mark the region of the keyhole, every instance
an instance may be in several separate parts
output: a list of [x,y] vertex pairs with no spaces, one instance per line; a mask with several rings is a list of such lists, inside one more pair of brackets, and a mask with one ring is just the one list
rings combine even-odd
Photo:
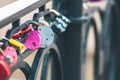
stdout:
[[31,44],[36,47],[36,43],[34,42]]

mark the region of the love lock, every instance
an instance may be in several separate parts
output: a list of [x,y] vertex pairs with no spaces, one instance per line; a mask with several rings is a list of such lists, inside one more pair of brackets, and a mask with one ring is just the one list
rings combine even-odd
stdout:
[[8,63],[9,63],[11,67],[15,66],[16,63],[18,58],[17,59],[17,54],[16,50],[12,47],[6,47],[5,51],[4,49],[5,56],[4,60],[8,61]]
[[2,60],[0,60],[0,80],[6,80],[6,79],[10,74],[11,73],[10,68],[6,62]]
[[18,58],[17,59],[17,54],[15,49],[12,47],[6,47],[6,48],[3,52],[0,48],[0,60],[2,60],[8,63],[10,66],[11,67],[15,66],[16,63]]
[[49,46],[53,43],[54,39],[54,34],[49,24],[47,23],[49,22],[43,21],[39,21],[38,31],[39,31],[42,37],[41,49],[42,48],[44,48]]
[[34,30],[30,32],[28,36],[27,36],[24,44],[26,47],[27,48],[31,50],[34,50],[40,48],[41,44],[41,42],[42,38],[40,34],[37,30]]
[[7,48],[3,51],[4,50],[0,49],[0,80],[4,80],[9,76],[11,72],[10,68],[14,66],[15,66],[15,65],[17,61],[17,55],[16,50],[12,47],[5,47]]
[[7,62],[4,61],[4,57],[5,55],[3,50],[1,48],[0,51],[0,80],[5,80],[10,74],[11,73],[9,65],[8,66]]

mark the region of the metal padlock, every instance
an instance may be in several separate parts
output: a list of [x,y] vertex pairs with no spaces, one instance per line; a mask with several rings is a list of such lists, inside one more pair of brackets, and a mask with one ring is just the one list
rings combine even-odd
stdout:
[[36,30],[32,30],[28,35],[26,38],[25,43],[24,42],[25,47],[31,50],[34,50],[40,48],[42,40],[41,34]]
[[64,32],[65,31],[67,27],[70,22],[70,20],[65,17],[66,16],[60,15],[59,16],[58,15],[53,23],[52,27],[53,27],[60,32]]
[[39,21],[38,31],[39,31],[42,37],[41,49],[42,48],[44,48],[49,46],[53,43],[54,39],[54,33],[49,24],[47,23],[49,22],[44,21],[40,20],[42,21]]

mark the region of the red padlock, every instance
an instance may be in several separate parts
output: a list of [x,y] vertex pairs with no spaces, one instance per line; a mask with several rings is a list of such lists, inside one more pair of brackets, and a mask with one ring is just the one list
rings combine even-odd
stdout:
[[0,60],[0,80],[6,80],[6,79],[10,74],[11,73],[10,68],[6,62],[2,60]]
[[12,38],[15,39],[28,32],[31,30],[33,30],[31,25],[29,25],[26,29],[20,30],[16,32],[16,33],[12,35]]

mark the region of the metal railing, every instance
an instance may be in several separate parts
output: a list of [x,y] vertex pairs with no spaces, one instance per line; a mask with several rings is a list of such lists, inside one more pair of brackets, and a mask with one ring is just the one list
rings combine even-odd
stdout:
[[1,8],[0,9],[0,28],[1,28],[6,25],[12,22],[13,22],[18,19],[29,13],[34,10],[44,5],[49,1],[51,0],[18,0],[8,5]]

